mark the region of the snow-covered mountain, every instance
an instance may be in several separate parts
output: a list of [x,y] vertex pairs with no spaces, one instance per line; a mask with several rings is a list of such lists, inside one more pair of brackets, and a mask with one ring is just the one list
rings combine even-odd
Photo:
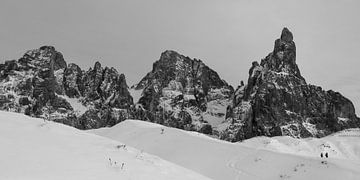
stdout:
[[276,136],[285,135],[302,138],[307,137],[322,137],[347,128],[353,128],[360,127],[360,120],[356,115],[353,103],[339,93],[331,90],[325,91],[320,87],[308,84],[302,76],[296,62],[296,48],[292,33],[286,28],[284,28],[279,39],[275,40],[274,50],[259,63],[255,61],[249,71],[249,77],[246,85],[242,84],[237,88],[233,97],[232,105],[228,107],[226,118],[234,122],[226,130],[222,138],[232,141],[237,141],[256,136]]
[[[158,156],[171,162],[175,163],[216,180],[253,180],[262,179],[273,180],[284,179],[301,180],[305,179],[332,180],[344,179],[349,180],[356,180],[360,178],[360,129],[353,129],[342,131],[333,135],[318,139],[316,138],[298,139],[290,137],[257,137],[238,143],[232,143],[211,138],[200,133],[195,132],[191,132],[147,122],[135,120],[126,120],[110,128],[103,128],[88,131],[102,136],[123,142],[144,151]],[[319,154],[328,152],[329,158],[321,158]]]
[[79,66],[73,63],[67,64],[62,54],[50,46],[44,46],[37,49],[27,51],[20,59],[7,61],[0,65],[0,109],[14,112],[18,112],[35,117],[39,117],[49,120],[63,123],[81,129],[90,129],[114,125],[128,118],[140,119],[164,124],[168,126],[197,131],[210,134],[224,121],[226,107],[230,104],[229,97],[233,90],[225,81],[221,79],[216,72],[204,64],[201,60],[191,59],[172,51],[162,53],[160,60],[154,63],[154,69],[144,77],[136,87],[129,89],[123,74],[118,73],[115,68],[104,67],[97,61],[93,67],[86,71],[82,70]]
[[235,90],[212,69],[201,60],[184,56],[174,51],[168,50],[161,54],[159,60],[155,61],[151,70],[135,85],[129,88],[126,82],[125,75],[120,73],[114,67],[104,67],[98,62],[86,71],[81,69],[78,65],[66,62],[62,54],[50,46],[45,46],[26,52],[20,59],[6,61],[0,65],[0,110],[23,113],[27,115],[63,123],[81,129],[91,129],[112,126],[126,119],[137,119],[156,123],[171,127],[200,132],[211,135],[224,140],[235,142],[257,136],[277,136],[284,135],[301,138],[310,137],[322,137],[349,128],[360,128],[360,120],[355,113],[355,109],[351,101],[340,94],[331,90],[325,91],[320,87],[308,84],[302,76],[296,62],[296,49],[292,34],[288,29],[284,28],[279,39],[275,41],[274,50],[259,63],[254,61],[250,69],[247,84],[241,83]]
[[124,75],[117,72],[115,68],[103,67],[97,61],[93,67],[86,71],[80,69],[80,67],[73,63],[67,64],[60,52],[56,51],[54,47],[48,46],[44,46],[37,49],[27,51],[20,59],[7,61],[3,64],[0,64],[0,109],[10,111],[24,113],[31,116],[44,118],[50,120],[63,123],[81,129],[96,128],[113,125],[127,118],[128,110],[133,103],[132,97],[130,96]]
[[[151,71],[144,76],[140,82],[134,86],[130,92],[133,92],[137,100],[136,102],[145,112],[135,118],[140,119],[182,129],[193,130],[207,134],[212,134],[218,130],[225,121],[226,108],[230,103],[230,96],[233,92],[233,88],[226,83],[226,81],[222,80],[216,72],[206,65],[203,61],[186,57],[174,51],[167,50],[161,54],[160,59],[154,63]],[[135,92],[142,92],[140,96]]]
[[79,180],[83,179],[89,180],[110,179],[123,180],[147,180],[151,179],[162,180],[176,179],[181,180],[187,179],[192,180],[208,180],[208,178],[152,155],[119,142],[92,134],[64,125],[31,117],[16,113],[0,111],[0,142],[1,146],[0,151],[0,179],[4,180],[13,179],[60,180],[69,179]]

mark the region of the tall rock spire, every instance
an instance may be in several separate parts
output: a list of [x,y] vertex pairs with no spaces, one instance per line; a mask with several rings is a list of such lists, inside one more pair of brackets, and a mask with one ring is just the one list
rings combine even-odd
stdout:
[[261,65],[270,70],[275,72],[288,74],[296,77],[302,80],[305,85],[305,80],[301,75],[300,71],[296,63],[296,48],[292,33],[285,27],[282,31],[280,38],[275,41],[274,49],[272,53],[269,54],[266,58],[261,61]]
[[266,58],[262,59],[260,64],[255,61],[249,71],[248,84],[235,92],[232,105],[227,108],[227,119],[232,123],[223,134],[222,138],[232,141],[236,141],[260,135],[272,136],[287,135],[297,137],[321,137],[340,130],[351,127],[360,127],[360,120],[356,117],[354,107],[351,101],[341,95],[340,93],[332,91],[325,91],[320,87],[308,85],[302,76],[296,62],[296,49],[292,33],[286,28],[284,28],[279,39],[275,40],[274,50]]

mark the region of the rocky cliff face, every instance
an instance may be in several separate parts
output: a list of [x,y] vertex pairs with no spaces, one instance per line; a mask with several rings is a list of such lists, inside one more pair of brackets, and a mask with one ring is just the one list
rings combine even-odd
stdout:
[[154,63],[153,68],[132,90],[141,91],[141,98],[137,99],[137,103],[135,106],[123,73],[119,74],[116,69],[102,66],[98,61],[87,71],[82,70],[79,66],[73,63],[67,64],[60,52],[56,51],[54,47],[44,46],[38,49],[28,51],[18,60],[7,61],[0,65],[0,109],[24,113],[28,115],[59,122],[82,129],[88,129],[114,125],[127,118],[140,119],[155,122],[169,126],[212,134],[217,125],[221,124],[224,120],[226,107],[230,103],[229,98],[233,90],[226,82],[219,77],[217,73],[204,64],[201,60],[193,59],[181,55],[174,51],[167,51],[161,54],[160,59]]
[[[143,92],[137,103],[141,107],[143,116],[139,116],[138,118],[167,125],[172,127],[176,127],[184,129],[195,130],[211,134],[212,128],[211,124],[220,122],[213,122],[213,118],[224,119],[225,112],[225,108],[228,104],[228,99],[233,90],[225,81],[221,79],[217,73],[204,64],[201,60],[193,59],[184,56],[174,51],[166,51],[161,54],[160,59],[153,64],[153,68],[138,84],[134,86],[135,90]],[[219,108],[214,110],[214,106],[219,106]]]
[[0,108],[3,110],[21,112],[31,116],[41,117],[46,119],[61,122],[82,129],[96,128],[113,125],[128,117],[128,110],[133,104],[124,75],[117,72],[114,68],[102,67],[100,63],[96,62],[94,67],[85,72],[80,67],[75,64],[71,63],[67,65],[61,53],[56,51],[54,47],[48,46],[44,46],[38,49],[32,50],[25,53],[23,57],[18,60],[7,61],[3,64],[0,64]]
[[307,84],[305,80],[302,76],[296,63],[296,47],[294,42],[292,33],[286,28],[284,28],[279,39],[275,40],[274,50],[265,58],[261,60],[260,64],[254,61],[249,71],[249,76],[247,85],[240,85],[232,97],[233,102],[227,109],[226,118],[233,123],[221,134],[221,138],[231,141],[237,141],[255,136],[272,136],[287,135],[297,137],[321,137],[346,128],[355,127],[360,127],[360,120],[356,117],[354,107],[351,101],[341,95],[340,93],[329,90],[325,91],[320,87]]
[[331,90],[325,91],[320,87],[308,84],[302,76],[296,62],[296,48],[292,34],[288,29],[284,28],[279,39],[275,41],[274,50],[260,62],[253,62],[249,72],[247,84],[241,82],[236,91],[218,76],[215,71],[205,65],[203,61],[186,57],[174,51],[166,51],[162,53],[159,60],[154,63],[151,71],[136,85],[129,89],[123,74],[118,73],[116,69],[102,66],[98,61],[93,67],[86,71],[82,70],[78,65],[72,63],[67,64],[62,54],[50,46],[44,46],[38,49],[28,51],[20,59],[7,61],[0,65],[0,110],[12,111],[63,123],[81,129],[88,129],[114,125],[127,118],[144,120],[154,122],[168,126],[210,134],[229,141],[238,141],[256,136],[270,136],[287,135],[295,137],[321,137],[337,131],[349,128],[360,127],[360,119],[356,116],[352,102],[337,92]]

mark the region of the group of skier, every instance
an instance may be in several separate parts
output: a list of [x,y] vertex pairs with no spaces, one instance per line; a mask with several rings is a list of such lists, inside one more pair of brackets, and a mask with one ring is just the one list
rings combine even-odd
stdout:
[[[118,163],[116,161],[112,161],[112,160],[110,157],[109,160],[110,166],[116,166],[114,167],[118,166]],[[124,167],[125,163],[122,163],[120,169],[121,167],[121,171]]]
[[[112,160],[110,157],[109,160],[110,166],[116,166],[119,164],[115,161],[112,161]],[[125,143],[124,145],[118,145],[117,147],[118,149],[122,148],[125,149],[126,147]],[[122,171],[122,169],[123,169],[125,164],[123,162],[120,167]],[[164,134],[164,128],[161,128],[161,134]],[[142,151],[141,152],[142,154]]]
[[326,152],[325,154],[321,153],[320,156],[322,158],[324,158],[325,155],[325,158],[328,158],[328,153]]

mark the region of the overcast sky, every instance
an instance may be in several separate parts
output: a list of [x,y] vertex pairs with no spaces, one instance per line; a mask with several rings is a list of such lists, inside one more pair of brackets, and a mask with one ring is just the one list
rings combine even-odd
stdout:
[[125,74],[129,85],[136,83],[152,68],[152,63],[158,59],[162,51],[170,49],[190,57],[200,59],[219,73],[221,77],[234,86],[238,85],[241,80],[247,80],[250,66],[252,61],[259,61],[272,51],[275,39],[279,37],[283,26],[287,27],[293,32],[297,50],[297,62],[302,74],[309,83],[321,86],[325,89],[331,89],[339,91],[355,103],[358,113],[360,113],[360,73],[359,69],[360,31],[360,1],[354,0],[307,0],[265,0],[261,1],[247,0],[99,0],[85,0],[79,1],[71,0],[22,0],[0,0],[0,62],[10,59],[18,59],[26,50],[38,48],[43,45],[54,45],[58,51],[62,52],[67,62],[73,62],[86,69],[93,65],[96,60],[107,66],[113,66],[120,72]]

